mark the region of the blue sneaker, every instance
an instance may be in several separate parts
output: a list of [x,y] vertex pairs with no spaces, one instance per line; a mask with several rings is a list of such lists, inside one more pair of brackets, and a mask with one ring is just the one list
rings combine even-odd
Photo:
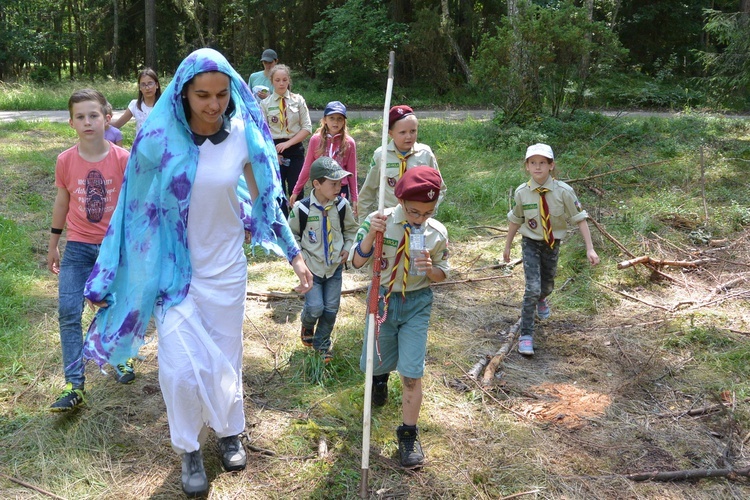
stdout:
[[548,319],[551,315],[551,311],[546,298],[545,299],[539,300],[537,304],[536,311],[538,318],[542,320]]
[[531,335],[523,335],[519,337],[518,352],[523,355],[528,356],[533,356],[534,354],[533,343],[533,339]]

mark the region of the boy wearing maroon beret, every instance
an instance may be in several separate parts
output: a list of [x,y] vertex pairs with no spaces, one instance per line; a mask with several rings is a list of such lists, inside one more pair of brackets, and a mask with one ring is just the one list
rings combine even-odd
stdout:
[[[386,154],[386,177],[387,181],[385,187],[384,206],[388,208],[396,206],[398,201],[394,193],[394,187],[406,170],[421,165],[427,165],[439,172],[438,164],[434,154],[428,145],[417,142],[418,128],[418,120],[411,107],[404,105],[398,105],[391,108],[389,114],[388,133],[391,140],[387,145],[384,153],[380,146],[374,151],[369,170],[359,194],[359,211],[364,214],[368,214],[377,210],[378,206],[380,182],[380,167],[382,154]],[[445,195],[446,185],[441,182],[440,202]]]
[[[421,466],[425,460],[418,436],[417,422],[422,402],[422,379],[424,371],[428,327],[433,297],[430,283],[444,281],[450,268],[448,262],[448,234],[443,224],[432,218],[441,191],[442,179],[438,171],[429,166],[416,166],[407,170],[395,185],[394,192],[399,205],[386,209],[382,216],[375,212],[370,214],[357,232],[356,241],[350,253],[354,267],[359,268],[372,262],[376,232],[383,232],[382,281],[379,291],[369,291],[379,293],[380,325],[379,335],[375,339],[377,356],[374,361],[372,403],[375,407],[385,405],[388,393],[387,383],[390,371],[397,370],[401,377],[403,389],[402,400],[403,423],[396,431],[399,446],[400,462],[403,467],[412,468]],[[424,238],[423,251],[410,250],[411,238]],[[366,371],[366,331],[360,365],[362,371]]]

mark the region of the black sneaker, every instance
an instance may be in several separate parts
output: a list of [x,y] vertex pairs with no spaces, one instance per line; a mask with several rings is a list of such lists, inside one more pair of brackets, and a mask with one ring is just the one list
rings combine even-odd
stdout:
[[76,387],[74,388],[71,383],[67,383],[65,388],[57,399],[50,407],[50,411],[55,412],[64,412],[72,410],[80,406],[85,405],[85,398],[84,400],[85,392],[83,386]]
[[221,456],[223,467],[225,471],[237,471],[245,469],[247,461],[246,452],[238,436],[227,436],[229,437],[219,438],[218,442],[218,446]]
[[400,465],[405,468],[413,468],[420,467],[424,462],[424,456],[422,448],[418,438],[418,430],[416,426],[410,426],[402,425],[397,428],[396,432],[399,445]]
[[208,482],[203,463],[202,455],[200,449],[189,453],[182,454],[182,473],[181,478],[183,491],[189,497],[193,497],[204,496],[208,491]]
[[117,365],[118,372],[116,374],[116,379],[118,383],[125,384],[129,384],[133,382],[135,378],[134,368],[135,360],[134,358],[129,358],[125,364],[121,364]]
[[373,376],[373,380],[371,400],[372,406],[381,407],[386,404],[388,395],[388,389],[387,382],[388,384],[389,373],[382,375]]

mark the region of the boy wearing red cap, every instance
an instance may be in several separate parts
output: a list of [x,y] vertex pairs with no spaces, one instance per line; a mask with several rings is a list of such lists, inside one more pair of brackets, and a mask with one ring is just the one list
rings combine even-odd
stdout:
[[[449,271],[447,231],[443,224],[432,218],[441,192],[442,178],[437,170],[429,166],[416,166],[407,170],[395,185],[394,194],[398,200],[397,206],[384,210],[383,216],[372,212],[357,231],[356,243],[351,250],[353,267],[358,268],[372,262],[376,232],[383,232],[382,277],[388,281],[381,283],[380,290],[369,292],[380,293],[380,330],[375,340],[377,357],[374,361],[372,401],[373,406],[385,406],[388,394],[387,383],[390,371],[397,370],[401,376],[403,389],[402,400],[403,424],[396,429],[401,465],[408,468],[420,467],[425,459],[418,438],[417,422],[422,402],[422,379],[424,371],[428,327],[433,297],[430,283],[444,281]],[[424,250],[410,256],[410,238],[416,227],[420,229],[424,238]],[[366,337],[360,362],[362,372],[366,370]]]
[[522,235],[522,247],[525,278],[525,291],[523,300],[518,351],[527,356],[533,355],[534,313],[541,319],[547,319],[551,314],[546,298],[553,291],[560,245],[567,232],[568,222],[578,225],[579,231],[584,240],[589,262],[593,265],[599,264],[599,257],[594,249],[586,220],[589,215],[582,208],[574,191],[568,184],[553,178],[551,174],[555,167],[553,150],[549,145],[538,143],[527,148],[525,159],[525,168],[532,178],[516,189],[511,209],[508,214],[509,226],[503,257],[509,263],[512,241],[519,230]]
[[[429,166],[439,172],[438,163],[430,147],[417,142],[418,122],[413,110],[409,106],[399,105],[391,108],[389,114],[389,135],[391,139],[386,148],[386,173],[387,181],[385,189],[384,206],[387,208],[396,206],[398,202],[393,190],[397,182],[407,169],[420,165]],[[382,147],[378,147],[373,154],[369,170],[359,194],[359,212],[365,214],[372,213],[378,209],[380,178],[380,170]],[[445,185],[441,180],[441,186],[439,203],[443,199],[446,189]]]

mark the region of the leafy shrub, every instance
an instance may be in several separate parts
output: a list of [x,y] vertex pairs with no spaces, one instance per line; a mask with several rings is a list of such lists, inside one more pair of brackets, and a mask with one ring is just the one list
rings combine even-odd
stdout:
[[317,75],[339,84],[370,87],[375,83],[380,84],[381,79],[377,77],[386,71],[389,51],[407,41],[407,25],[390,21],[385,5],[369,0],[348,0],[340,7],[329,7],[322,13],[321,20],[315,24],[309,36],[315,40],[316,52],[313,62]]
[[50,69],[46,66],[37,66],[30,72],[29,77],[34,83],[45,83],[53,81],[55,77]]
[[486,36],[480,44],[473,62],[474,77],[486,84],[493,102],[502,108],[510,119],[529,113],[537,113],[546,107],[555,117],[566,107],[578,107],[583,101],[590,77],[608,66],[611,61],[626,54],[616,37],[604,22],[589,21],[586,10],[576,6],[571,0],[562,0],[552,8],[531,4],[519,9],[519,13],[516,18],[506,17],[497,29],[496,36]]

